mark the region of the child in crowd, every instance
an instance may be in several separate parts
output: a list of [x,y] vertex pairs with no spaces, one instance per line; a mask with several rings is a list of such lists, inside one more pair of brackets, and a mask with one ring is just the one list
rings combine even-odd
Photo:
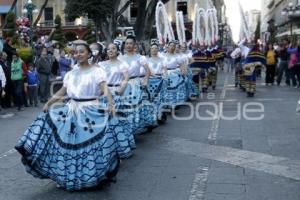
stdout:
[[39,83],[38,76],[35,70],[33,65],[31,64],[29,64],[29,69],[27,73],[28,92],[29,96],[30,106],[33,106],[33,102],[36,108],[38,105],[38,85]]

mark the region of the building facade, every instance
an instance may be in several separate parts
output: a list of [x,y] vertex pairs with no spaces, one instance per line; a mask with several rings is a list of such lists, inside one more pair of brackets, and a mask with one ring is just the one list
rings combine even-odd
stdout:
[[[68,21],[68,20],[64,12],[64,9],[66,4],[65,0],[49,0],[47,5],[41,18],[38,24],[39,29],[49,31],[54,25],[54,20],[56,15],[60,15],[62,19],[62,24],[64,29],[74,29],[78,28],[78,26],[82,28],[86,26],[88,21],[86,18],[81,18],[76,20],[72,22]],[[192,29],[192,25],[195,13],[194,12],[194,7],[197,3],[200,7],[207,8],[207,1],[199,0],[171,0],[165,4],[167,12],[169,16],[170,21],[175,25],[176,19],[176,10],[183,12],[187,30],[191,33]],[[129,26],[133,25],[136,19],[137,15],[137,5],[133,2],[125,11],[122,16],[129,22]],[[223,0],[212,0],[211,2],[214,4],[217,10],[219,23],[224,24],[226,23],[225,12],[226,12],[226,8]],[[23,16],[22,10],[27,0],[18,1],[16,12],[17,16]],[[32,0],[33,4],[37,5],[37,9],[41,8],[45,0]],[[121,0],[119,8],[122,8],[126,4],[127,0]],[[129,27],[119,27],[124,33],[124,28],[131,28]],[[33,16],[34,20],[37,17],[37,13]],[[79,34],[79,39],[83,36]],[[13,0],[5,0],[10,2]]]
[[264,12],[261,18],[262,21],[261,30],[263,38],[269,39],[273,34],[276,39],[281,39],[287,37],[292,37],[292,35],[300,36],[300,0],[264,0],[264,9],[263,7]]

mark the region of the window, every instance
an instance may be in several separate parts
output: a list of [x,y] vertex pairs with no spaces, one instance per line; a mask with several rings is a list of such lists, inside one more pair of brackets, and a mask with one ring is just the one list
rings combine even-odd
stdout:
[[45,8],[44,12],[44,16],[45,22],[53,22],[53,7],[48,7],[46,8]]
[[135,2],[131,3],[130,8],[130,17],[132,18],[136,18],[137,17],[138,9],[137,4],[138,3]]
[[188,14],[188,3],[186,2],[177,2],[177,11],[182,11],[184,16]]

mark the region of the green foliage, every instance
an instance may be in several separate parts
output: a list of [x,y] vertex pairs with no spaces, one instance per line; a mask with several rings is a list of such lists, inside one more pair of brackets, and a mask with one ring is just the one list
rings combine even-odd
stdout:
[[75,18],[86,15],[95,22],[97,21],[101,21],[102,20],[107,18],[105,17],[111,17],[113,13],[113,7],[114,1],[110,0],[66,0],[66,4],[65,11],[66,14],[70,20],[75,20]]
[[88,44],[95,43],[97,41],[96,38],[95,34],[92,33],[92,25],[90,22],[87,27],[87,32],[83,39],[86,41],[87,41]]
[[58,14],[55,18],[55,21],[54,21],[56,25],[54,35],[53,33],[53,38],[51,39],[58,41],[58,43],[62,46],[64,46],[66,41],[65,38],[65,36],[62,29],[61,18]]
[[7,30],[4,33],[4,37],[13,37],[15,35],[16,27],[16,23],[15,14],[13,12],[9,12],[6,17],[6,19],[7,23],[5,29]]
[[77,36],[78,35],[74,32],[66,32],[65,35],[66,40],[69,41],[73,41],[77,39],[76,35]]

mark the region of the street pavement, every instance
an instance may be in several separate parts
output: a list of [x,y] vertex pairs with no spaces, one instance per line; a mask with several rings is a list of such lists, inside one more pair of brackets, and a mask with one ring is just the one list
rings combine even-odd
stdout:
[[[258,81],[257,95],[253,98],[247,98],[245,93],[234,87],[234,74],[220,71],[217,90],[203,96],[191,105],[182,107],[172,117],[170,116],[167,123],[149,133],[136,137],[137,147],[130,159],[122,161],[116,184],[99,190],[71,192],[56,188],[56,184],[49,180],[42,180],[36,179],[26,173],[20,161],[20,155],[12,149],[26,128],[33,120],[41,108],[26,108],[23,112],[10,111],[15,113],[14,117],[4,119],[0,118],[0,200],[80,200],[84,199],[93,200],[99,199],[104,200],[300,200],[300,115],[296,113],[297,103],[300,97],[300,89],[291,88],[283,86],[265,86],[262,79]],[[228,120],[220,115],[210,120],[198,119],[202,117],[210,117],[210,113],[214,111],[214,104],[222,111],[222,116],[233,117],[240,113],[239,119]],[[248,117],[263,117],[259,120],[246,120],[245,109],[256,109],[263,108],[263,112],[251,112]]]

